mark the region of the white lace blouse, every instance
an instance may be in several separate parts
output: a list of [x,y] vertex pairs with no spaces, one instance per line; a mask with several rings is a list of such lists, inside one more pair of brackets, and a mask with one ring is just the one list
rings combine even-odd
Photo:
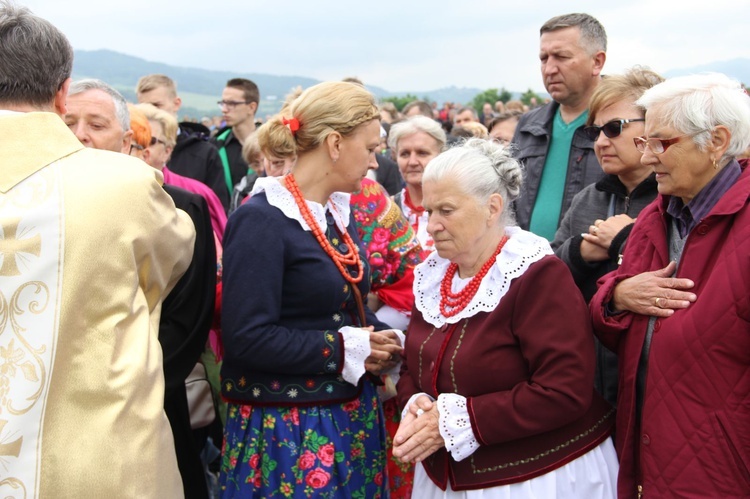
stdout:
[[[496,259],[495,263],[481,282],[476,294],[462,311],[451,317],[444,317],[440,311],[440,286],[450,263],[434,252],[415,268],[414,294],[416,307],[421,313],[425,321],[438,328],[446,324],[453,324],[482,312],[491,312],[498,306],[503,296],[508,292],[511,282],[522,275],[531,264],[553,253],[547,240],[517,227],[506,227],[505,232],[509,239]],[[448,451],[457,462],[471,455],[479,446],[472,429],[466,404],[466,397],[452,393],[439,394],[437,401],[440,416],[439,430]],[[456,274],[453,279],[451,288],[454,293],[459,291],[467,285],[471,278],[462,279]],[[402,417],[415,399],[424,393],[412,395],[404,410]]]

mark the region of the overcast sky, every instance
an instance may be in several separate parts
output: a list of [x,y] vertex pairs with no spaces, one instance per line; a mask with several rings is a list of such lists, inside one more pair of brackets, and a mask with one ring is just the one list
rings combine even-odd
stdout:
[[176,1],[156,0],[103,1],[81,0],[14,0],[55,24],[68,36],[75,49],[109,49],[150,60],[180,66],[231,71],[303,76],[326,80],[358,75],[365,83],[393,91],[427,91],[449,86],[543,91],[538,62],[539,27],[552,16],[570,12],[586,12],[600,19],[608,34],[609,44],[605,73],[615,73],[639,63],[660,72],[741,57],[750,58],[750,0],[648,0],[555,2],[532,0],[453,0],[417,1],[263,0]]

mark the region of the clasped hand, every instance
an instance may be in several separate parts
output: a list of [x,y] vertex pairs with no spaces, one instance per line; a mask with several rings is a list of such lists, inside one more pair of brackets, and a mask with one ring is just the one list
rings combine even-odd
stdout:
[[421,462],[446,444],[439,431],[439,413],[437,403],[432,401],[427,395],[421,395],[410,405],[400,424],[393,441],[393,455],[403,462]]
[[624,213],[607,218],[606,220],[598,219],[593,224],[589,226],[589,232],[582,234],[583,239],[580,250],[582,258],[588,262],[603,261],[609,259],[608,251],[611,245],[612,241],[624,227],[636,221]]
[[369,372],[375,375],[379,375],[392,369],[401,361],[401,356],[403,349],[398,336],[393,330],[372,331],[372,327],[369,327],[371,354],[365,360],[365,369]]

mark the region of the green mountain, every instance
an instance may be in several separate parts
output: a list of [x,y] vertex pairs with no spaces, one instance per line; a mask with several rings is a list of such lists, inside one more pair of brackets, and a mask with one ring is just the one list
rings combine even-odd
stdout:
[[[195,68],[178,67],[151,61],[109,50],[76,50],[73,71],[73,79],[98,78],[117,88],[127,100],[135,102],[135,87],[139,78],[144,75],[157,73],[166,74],[178,83],[178,92],[183,101],[181,116],[197,117],[218,115],[220,112],[216,104],[226,83],[230,78],[239,77],[251,79],[258,85],[261,93],[261,100],[257,116],[262,117],[276,113],[280,109],[286,95],[298,86],[305,88],[320,83],[320,80],[299,76],[279,76],[255,73],[240,73],[225,71],[214,71]],[[428,92],[411,92],[393,93],[378,87],[367,86],[377,97],[402,96],[409,93],[441,103],[447,101],[469,103],[481,89],[451,87]]]
[[135,101],[135,87],[139,78],[144,75],[158,73],[167,75],[177,82],[179,94],[183,101],[182,115],[195,117],[221,114],[216,104],[226,83],[230,78],[239,77],[251,79],[260,87],[262,99],[259,110],[259,116],[277,112],[283,102],[284,96],[297,86],[308,87],[320,81],[300,76],[278,76],[250,73],[239,73],[224,71],[210,71],[201,69],[179,67],[151,61],[108,50],[91,51],[75,50],[73,78],[98,78],[117,88],[130,101]]
[[[156,73],[166,74],[176,81],[183,104],[181,115],[195,118],[221,114],[216,104],[227,80],[236,77],[250,78],[260,87],[261,99],[257,115],[262,118],[278,112],[286,95],[297,86],[307,88],[321,81],[301,76],[282,76],[254,73],[240,73],[181,67],[155,62],[108,50],[98,50],[92,51],[76,50],[73,71],[74,79],[89,77],[100,79],[114,86],[130,101],[135,101],[135,86],[140,76]],[[395,96],[415,95],[441,104],[446,101],[464,103],[470,103],[474,97],[485,89],[449,87],[426,92],[390,92],[384,89],[367,85],[368,89],[380,98]],[[724,73],[750,84],[750,59],[744,58],[727,61],[720,61],[700,66],[669,71],[664,74],[668,77],[706,71],[715,71]],[[520,92],[512,92],[515,99]]]

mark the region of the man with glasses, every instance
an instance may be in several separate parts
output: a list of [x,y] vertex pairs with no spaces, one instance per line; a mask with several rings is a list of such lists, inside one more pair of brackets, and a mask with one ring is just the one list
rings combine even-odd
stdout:
[[551,241],[574,196],[586,186],[601,178],[602,172],[593,150],[593,142],[583,131],[590,97],[600,80],[600,75],[606,59],[606,33],[601,24],[589,14],[566,14],[549,19],[540,30],[540,61],[545,88],[552,98],[552,102],[528,112],[520,118],[513,140],[515,157],[524,164],[526,175],[521,195],[515,204],[516,218],[519,225]]
[[255,114],[258,108],[260,97],[259,89],[255,83],[250,80],[241,78],[233,78],[228,81],[222,93],[221,99],[218,103],[226,126],[218,132],[212,141],[217,147],[222,163],[225,181],[230,192],[248,173],[248,165],[242,155],[242,147],[248,137],[256,131]]
[[[192,132],[183,123],[178,130],[177,141],[168,164],[171,170],[178,174],[198,180],[212,189],[216,194],[226,211],[229,206],[229,198],[230,192],[225,181],[220,157],[215,147],[208,142],[207,138]],[[182,102],[177,93],[176,83],[166,75],[152,74],[140,78],[136,87],[136,95],[139,103],[148,103],[173,115],[176,119]]]

